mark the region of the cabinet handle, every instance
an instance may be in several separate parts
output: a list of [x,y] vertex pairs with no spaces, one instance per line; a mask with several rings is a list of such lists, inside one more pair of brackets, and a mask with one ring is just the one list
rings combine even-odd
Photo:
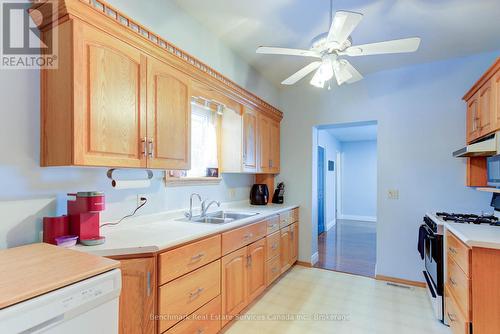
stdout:
[[456,318],[454,314],[449,314],[451,313],[447,312],[448,318],[449,316],[450,321],[455,322],[456,320]]
[[154,144],[153,139],[149,139],[148,143],[149,147],[148,152],[149,158],[153,158],[154,146]]
[[253,233],[248,233],[244,235],[243,239],[246,241],[252,238],[253,237]]
[[142,150],[141,154],[145,157],[147,156],[147,138],[145,137],[141,139],[142,149]]
[[151,272],[148,271],[147,274],[147,296],[149,297],[151,294]]
[[275,267],[274,267],[271,269],[272,273],[277,273],[278,271],[279,270]]
[[204,330],[202,329],[198,329],[196,333],[197,334],[204,334]]
[[248,255],[247,258],[247,267],[251,267],[252,265],[252,255]]
[[272,250],[276,250],[278,248],[278,244],[275,242],[272,246]]
[[450,253],[454,254],[458,254],[457,253],[456,249],[452,247],[448,247],[448,251],[449,249]]
[[273,167],[273,161],[271,158],[269,161],[269,167]]
[[200,294],[204,291],[204,288],[199,287],[199,288],[194,291],[190,292],[189,299],[192,300],[198,298]]
[[205,255],[206,254],[202,252],[198,254],[191,257],[191,262],[195,262],[201,260]]

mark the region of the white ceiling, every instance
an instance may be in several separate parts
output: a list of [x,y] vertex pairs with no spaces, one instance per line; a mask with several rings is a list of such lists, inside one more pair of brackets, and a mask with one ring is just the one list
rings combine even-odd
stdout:
[[370,141],[377,140],[377,125],[362,125],[358,126],[342,126],[327,128],[322,131],[326,131],[340,142]]
[[[500,0],[334,0],[334,10],[349,10],[364,13],[364,18],[352,35],[354,44],[361,44],[399,38],[418,36],[422,38],[421,46],[418,52],[413,54],[383,55],[350,58],[351,62],[364,74],[386,69],[489,51],[500,50]],[[166,0],[174,1],[189,14],[203,24],[272,82],[278,84],[284,79],[308,63],[308,59],[254,54],[256,49],[260,45],[300,48],[308,48],[310,40],[315,36],[328,30],[329,12],[329,0],[217,0],[204,1],[196,0]]]

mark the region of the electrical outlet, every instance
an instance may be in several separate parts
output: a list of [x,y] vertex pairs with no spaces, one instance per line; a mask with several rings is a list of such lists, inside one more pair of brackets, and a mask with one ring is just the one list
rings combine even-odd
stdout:
[[397,189],[389,189],[388,192],[388,199],[393,200],[398,200],[399,198],[399,190]]
[[137,206],[137,207],[141,205],[144,202],[140,199],[143,198],[149,199],[148,198],[148,196],[144,194],[137,194],[136,202]]

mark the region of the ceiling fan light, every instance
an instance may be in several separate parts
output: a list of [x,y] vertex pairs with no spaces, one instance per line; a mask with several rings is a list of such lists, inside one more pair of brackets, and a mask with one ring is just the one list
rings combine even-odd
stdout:
[[324,83],[325,85],[326,80],[323,80],[319,70],[319,68],[315,73],[313,77],[310,82],[310,84],[318,88],[324,88]]
[[340,61],[336,61],[333,65],[333,69],[335,73],[335,77],[338,84],[339,85],[341,85],[346,82],[352,78],[352,74],[347,70],[345,65],[344,63]]

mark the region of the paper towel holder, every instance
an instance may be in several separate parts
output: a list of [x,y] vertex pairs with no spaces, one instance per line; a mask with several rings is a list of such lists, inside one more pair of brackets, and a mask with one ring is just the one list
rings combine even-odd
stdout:
[[[117,182],[122,182],[121,180],[117,180],[113,175],[117,170],[118,169],[109,169],[107,172],[107,177],[112,180],[112,185],[114,188],[117,184]],[[139,180],[135,180],[138,181],[149,181],[153,179],[154,175],[152,170],[146,169],[142,171],[144,171],[146,172],[147,178]]]

